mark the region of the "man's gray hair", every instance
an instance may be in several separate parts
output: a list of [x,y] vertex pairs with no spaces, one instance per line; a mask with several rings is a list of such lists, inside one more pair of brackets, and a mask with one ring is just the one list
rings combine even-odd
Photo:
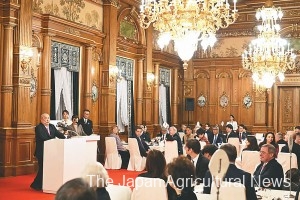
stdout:
[[276,148],[271,144],[265,144],[261,146],[263,147],[267,147],[268,149],[268,153],[273,153],[273,157],[276,157]]
[[171,126],[170,129],[172,128],[175,132],[176,134],[177,132],[177,128],[175,126]]

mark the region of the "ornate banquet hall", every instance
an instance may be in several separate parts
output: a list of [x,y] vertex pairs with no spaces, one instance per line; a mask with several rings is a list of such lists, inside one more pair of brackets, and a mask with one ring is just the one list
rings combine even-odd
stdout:
[[0,133],[0,177],[18,176],[36,173],[37,161],[33,154],[35,150],[35,127],[40,121],[41,113],[48,113],[53,121],[62,120],[62,110],[69,110],[69,116],[77,115],[81,118],[85,109],[91,110],[89,119],[93,121],[93,132],[100,136],[97,152],[97,160],[104,164],[105,156],[105,137],[109,135],[111,127],[116,124],[120,130],[120,138],[127,142],[134,134],[134,125],[145,125],[152,138],[156,137],[164,123],[180,128],[183,123],[194,128],[197,122],[214,124],[218,124],[222,132],[226,130],[224,125],[232,114],[238,124],[244,124],[250,133],[283,132],[291,130],[300,124],[300,67],[298,55],[300,51],[300,1],[296,0],[204,0],[194,1],[112,0],[2,0],[0,4]]

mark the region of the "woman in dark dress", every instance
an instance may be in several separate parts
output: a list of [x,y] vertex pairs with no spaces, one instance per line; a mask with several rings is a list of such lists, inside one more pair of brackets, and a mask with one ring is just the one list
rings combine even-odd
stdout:
[[193,185],[195,180],[195,168],[191,161],[186,157],[180,156],[176,158],[172,162],[167,165],[168,179],[168,183],[173,190],[173,195],[168,194],[169,200],[197,200],[197,197],[195,193],[194,194],[194,189]]

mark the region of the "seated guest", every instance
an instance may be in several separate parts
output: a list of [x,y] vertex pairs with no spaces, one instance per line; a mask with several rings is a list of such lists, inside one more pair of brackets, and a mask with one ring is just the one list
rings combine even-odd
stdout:
[[268,132],[267,134],[266,132],[264,139],[259,145],[260,149],[264,144],[271,144],[275,147],[276,151],[275,157],[277,157],[279,149],[279,147],[275,142],[275,136],[273,132]]
[[283,138],[283,134],[279,132],[275,134],[275,142],[278,144],[283,144],[287,145],[287,143]]
[[[292,151],[291,151],[293,154],[294,152],[297,158],[298,167],[299,169],[300,163],[300,132],[297,132],[296,135],[295,139],[293,143]],[[289,152],[289,148],[286,144],[286,146],[282,147],[281,152],[289,153],[287,152]]]
[[[230,164],[224,178],[224,181],[229,182],[237,182],[241,183],[245,186],[246,192],[246,199],[249,200],[255,200],[257,199],[254,187],[252,183],[252,181],[251,174],[242,170],[237,168],[235,164],[235,161],[237,157],[237,152],[236,147],[230,144],[224,144],[219,148],[225,151],[228,157]],[[205,174],[204,182],[203,193],[210,194],[211,190],[211,185],[213,180],[210,171],[207,171],[206,176]]]
[[149,147],[140,137],[142,134],[142,130],[140,126],[136,126],[135,131],[136,137],[140,152],[140,155],[143,157],[147,157],[147,153],[148,153],[150,149]]
[[[293,168],[289,170],[285,173],[286,181],[285,183],[284,181],[283,188],[284,190],[288,190],[289,191],[290,189],[290,185],[291,187],[291,191],[297,191],[298,187],[299,185],[300,187],[300,173],[299,169],[295,168]],[[290,175],[291,173],[291,177]]]
[[182,143],[179,135],[177,132],[177,131],[176,127],[172,126],[169,129],[169,134],[167,134],[167,138],[166,141],[177,141],[178,149],[178,155],[182,155],[183,153]]
[[78,126],[78,122],[79,118],[77,115],[73,115],[72,118],[72,124],[68,126],[67,125],[67,130],[68,130],[75,133],[80,136],[86,136],[86,135],[81,125],[79,124]]
[[258,146],[256,137],[252,135],[248,135],[247,137],[246,144],[246,148],[243,149],[243,151],[258,151],[260,150]]
[[213,135],[210,137],[208,137],[209,143],[210,141],[210,144],[216,145],[216,146],[221,143],[223,143],[223,137],[221,133],[219,133],[219,128],[216,124],[214,127],[213,125]]
[[274,146],[270,144],[263,144],[260,150],[260,156],[261,164],[257,166],[257,167],[253,175],[254,179],[254,183],[259,187],[275,189],[282,189],[284,177],[283,170],[282,166],[279,164],[275,158],[276,156],[276,150]]
[[142,130],[143,132],[141,136],[142,139],[146,142],[151,142],[151,139],[150,134],[151,133],[147,132],[147,127],[143,125],[141,125]]
[[243,141],[247,138],[248,134],[246,131],[246,127],[242,124],[241,123],[238,127],[238,135],[240,143],[242,143],[242,141]]
[[197,184],[203,183],[203,179],[208,168],[209,160],[201,154],[201,146],[198,140],[196,139],[191,139],[189,140],[188,140],[185,146],[186,154],[187,152],[187,157],[191,160],[195,167],[196,171],[196,178]]
[[197,200],[197,198],[194,192],[193,183],[194,183],[195,171],[194,165],[192,163],[188,158],[182,156],[178,156],[180,157],[175,158],[172,162],[167,165],[168,180],[168,184],[174,189],[170,191],[168,191],[168,199],[171,200]]
[[217,148],[216,145],[208,144],[204,146],[202,150],[202,152],[203,156],[207,158],[209,160],[210,160],[215,151],[218,150],[218,146]]
[[183,124],[182,123],[181,128],[178,132],[182,132],[185,133],[186,127],[186,126],[187,125]]
[[209,123],[205,123],[205,134],[208,139],[209,137],[213,136],[213,134],[211,130],[210,129],[210,124]]
[[110,133],[109,137],[113,137],[117,140],[116,141],[118,153],[120,154],[122,160],[122,164],[121,168],[126,169],[127,169],[127,168],[129,161],[130,155],[128,150],[124,147],[118,134],[119,132],[118,126],[117,125],[113,125],[111,128],[111,135]]
[[89,185],[92,188],[96,191],[97,196],[97,200],[111,200],[109,194],[106,189],[107,183],[108,178],[109,178],[108,174],[106,170],[101,163],[94,161],[96,162],[89,163],[86,167],[82,175],[82,177]]
[[164,156],[162,152],[157,150],[150,150],[147,156],[146,163],[146,170],[147,172],[142,173],[138,175],[139,177],[158,178],[163,179],[166,183],[167,181],[167,177],[165,173],[166,165],[166,161]]
[[76,178],[68,181],[61,186],[58,190],[55,196],[55,200],[97,200],[96,193],[89,185],[87,182],[80,178]]
[[194,137],[194,136],[192,132],[192,130],[190,126],[187,126],[186,128],[185,135],[183,137],[183,141],[184,145],[187,141],[187,140],[195,138]]
[[196,133],[197,133],[197,138],[198,140],[206,143],[207,144],[209,144],[209,142],[206,136],[205,135],[205,130],[201,128],[199,129],[198,129]]
[[227,124],[226,127],[226,133],[225,138],[224,138],[226,143],[228,143],[228,139],[231,138],[238,138],[238,134],[233,131],[233,126],[231,124]]
[[157,137],[161,137],[159,143],[161,141],[165,141],[166,139],[167,133],[167,131],[168,133],[167,128],[163,127],[161,127],[161,133],[157,135]]

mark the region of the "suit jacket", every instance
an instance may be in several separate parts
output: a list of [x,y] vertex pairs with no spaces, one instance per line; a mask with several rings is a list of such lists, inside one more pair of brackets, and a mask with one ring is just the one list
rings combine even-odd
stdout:
[[86,136],[86,135],[81,125],[79,123],[77,126],[77,132],[73,124],[72,124],[68,126],[67,125],[67,130],[70,130],[75,132],[79,135],[82,136]]
[[96,191],[97,196],[97,200],[111,200],[110,196],[105,187],[101,188],[97,188]]
[[231,138],[238,138],[238,134],[233,131],[229,132],[231,133],[227,133],[227,135],[225,139],[225,142],[228,143],[228,139]]
[[[300,145],[294,142],[293,145],[292,149],[292,153],[296,153],[295,154],[297,158],[298,167],[299,169],[300,163]],[[282,147],[281,152],[289,153],[289,149],[287,145]]]
[[151,140],[149,132],[143,132],[141,136],[140,136],[143,140],[147,142],[151,142]]
[[[245,187],[246,191],[246,199],[249,200],[257,200],[257,197],[255,191],[254,186],[252,183],[252,181],[251,174],[242,170],[237,168],[234,164],[230,164],[224,178],[224,181],[231,182],[238,182],[242,183]],[[204,187],[203,193],[210,194],[211,190],[212,177],[210,171],[207,171],[204,181]]]
[[242,132],[241,134],[242,134],[240,138],[240,134],[241,133],[237,133],[238,135],[239,140],[241,143],[243,139],[244,141],[247,137],[248,133],[246,132]]
[[178,149],[178,155],[182,155],[183,154],[183,150],[182,143],[180,137],[178,133],[176,133],[172,136],[169,134],[166,135],[166,140],[168,141],[172,141],[176,140],[177,141]]
[[87,123],[84,122],[84,118],[82,118],[78,120],[78,125],[81,125],[83,129],[85,134],[88,135],[94,134],[93,133],[93,122],[91,120],[87,119]]
[[213,143],[214,139],[214,135],[208,136],[208,139],[211,145],[212,144],[217,145],[219,143],[223,143],[223,138],[222,134],[217,134],[217,138],[215,143]]
[[[208,169],[209,160],[200,153],[199,152],[199,156],[196,164],[196,172],[197,184],[203,183],[203,180]],[[191,157],[188,155],[187,157],[191,160]]]
[[[262,170],[263,163],[262,163],[259,165],[257,167],[253,175],[254,180],[254,184],[258,185],[258,187],[261,187],[275,189],[282,189],[284,178],[283,170],[282,166],[278,163],[276,159],[274,158],[267,163]],[[267,185],[265,185],[270,182],[275,183],[269,186]],[[264,183],[264,179],[266,179],[265,181]],[[277,181],[277,185],[276,183]]]
[[137,142],[139,147],[140,153],[141,156],[143,157],[147,157],[147,151],[149,150],[149,146],[145,143],[146,142],[141,139],[142,138],[136,137]]
[[65,139],[65,136],[60,132],[59,132],[53,124],[49,124],[49,126],[50,136],[45,126],[41,123],[35,127],[35,131],[36,147],[34,155],[38,158],[43,158],[44,150],[44,141],[51,140],[49,139],[53,139],[56,137],[63,139]]

